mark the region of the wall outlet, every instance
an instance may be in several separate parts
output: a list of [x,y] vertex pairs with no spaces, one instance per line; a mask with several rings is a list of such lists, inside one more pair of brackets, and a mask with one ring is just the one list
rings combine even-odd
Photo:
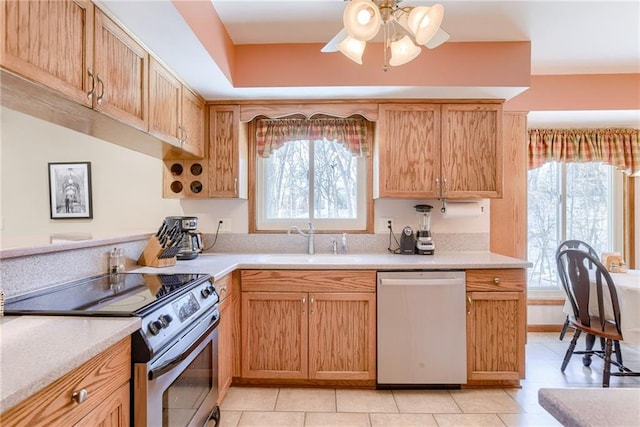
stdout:
[[378,228],[380,233],[388,233],[389,231],[388,226],[391,222],[391,226],[396,233],[396,228],[395,219],[392,217],[385,217],[383,218],[379,218],[378,221]]
[[230,233],[232,228],[231,219],[226,217],[215,218],[215,228],[218,229],[218,225],[222,220],[222,224],[220,224],[219,231],[221,233]]

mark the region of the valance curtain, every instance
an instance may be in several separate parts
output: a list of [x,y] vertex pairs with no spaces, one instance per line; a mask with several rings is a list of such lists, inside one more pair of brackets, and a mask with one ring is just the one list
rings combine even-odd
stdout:
[[640,130],[634,129],[531,129],[528,133],[529,140],[528,145],[528,169],[534,169],[549,161],[566,162],[602,162],[613,166],[629,175],[640,175]]
[[367,120],[360,118],[292,118],[288,119],[257,119],[256,124],[256,134],[257,152],[260,157],[269,157],[274,151],[283,146],[285,142],[303,140],[321,140],[326,139],[331,141],[336,140],[351,152],[356,157],[368,156],[370,152],[367,137]]

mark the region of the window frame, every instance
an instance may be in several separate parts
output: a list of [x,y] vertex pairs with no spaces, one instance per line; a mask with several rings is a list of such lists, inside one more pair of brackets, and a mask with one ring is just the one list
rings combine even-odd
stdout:
[[[608,207],[609,235],[609,239],[611,247],[606,250],[622,251],[623,241],[623,234],[624,236],[622,221],[624,210],[624,205],[623,174],[613,166],[607,164],[610,168],[609,178],[611,191],[611,203]],[[558,169],[559,176],[558,189],[560,192],[556,208],[559,215],[557,232],[559,237],[560,242],[567,239],[567,214],[566,210],[567,202],[567,162],[554,162],[554,167]],[[530,297],[537,298],[541,298],[564,297],[564,292],[561,288],[558,282],[556,287],[544,287],[528,285],[528,292]]]
[[[256,117],[248,123],[249,162],[248,166],[249,189],[248,193],[249,205],[249,233],[259,234],[260,233],[286,233],[291,225],[296,225],[306,229],[308,221],[277,220],[273,222],[282,223],[282,228],[275,228],[271,229],[259,228],[258,223],[259,210],[257,193],[258,189],[258,158],[256,142],[256,121]],[[346,231],[352,234],[373,234],[374,230],[373,209],[373,148],[375,128],[375,123],[367,119],[367,142],[371,148],[370,153],[365,159],[365,171],[366,175],[365,182],[366,188],[364,192],[365,226],[363,229],[324,229],[321,225],[323,219],[313,220],[314,228],[318,225],[315,232],[322,233],[341,233]],[[335,117],[338,119],[343,117]]]

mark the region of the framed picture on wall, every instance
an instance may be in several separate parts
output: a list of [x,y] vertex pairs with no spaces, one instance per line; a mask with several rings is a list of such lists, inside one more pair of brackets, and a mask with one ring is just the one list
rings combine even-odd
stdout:
[[70,162],[66,163],[48,163],[49,173],[50,215],[50,219],[60,219],[93,218],[92,205],[91,178],[91,166],[90,162]]

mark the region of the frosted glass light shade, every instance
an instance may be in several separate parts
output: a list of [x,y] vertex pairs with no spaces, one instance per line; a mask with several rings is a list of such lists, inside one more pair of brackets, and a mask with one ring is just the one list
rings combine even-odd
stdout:
[[407,23],[409,28],[414,34],[417,43],[421,45],[427,43],[437,32],[442,22],[444,14],[444,9],[442,5],[438,4],[430,7],[422,6],[413,8],[409,14]]
[[336,45],[337,49],[346,56],[353,61],[361,65],[362,65],[362,57],[366,46],[366,42],[355,38],[351,36],[347,36],[345,39]]
[[394,66],[399,66],[408,63],[417,57],[422,49],[414,44],[408,35],[403,35],[405,36],[392,42],[390,47],[391,53],[391,57],[389,61],[389,65]]
[[379,31],[381,23],[381,17],[379,9],[375,3],[371,0],[352,0],[345,9],[343,16],[343,20],[344,26],[347,31],[352,37],[362,41],[366,41],[372,39]]

